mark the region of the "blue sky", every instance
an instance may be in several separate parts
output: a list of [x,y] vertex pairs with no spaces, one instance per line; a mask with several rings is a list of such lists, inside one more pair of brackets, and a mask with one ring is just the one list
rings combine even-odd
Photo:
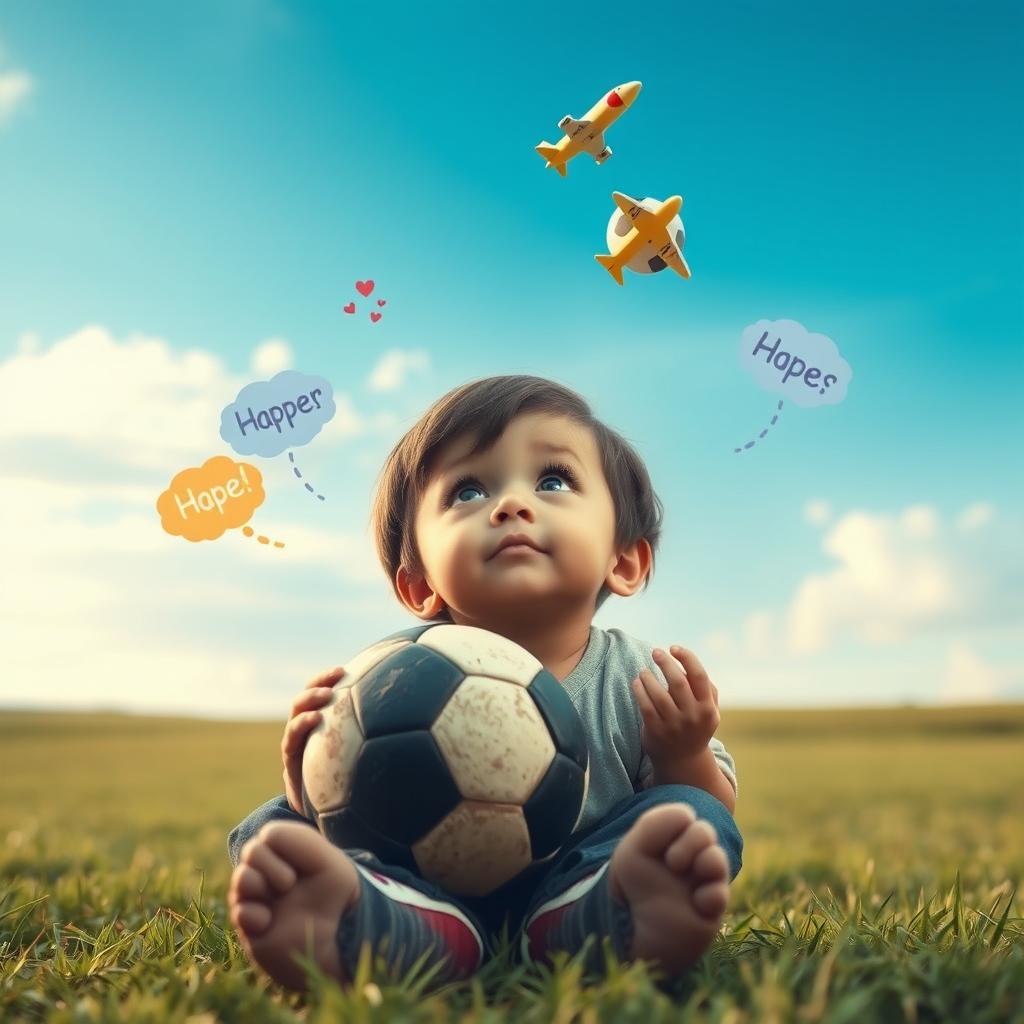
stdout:
[[[0,686],[0,703],[275,714],[310,675],[414,619],[394,602],[364,531],[376,471],[394,443],[442,393],[472,377],[534,373],[571,385],[642,452],[667,513],[654,581],[643,597],[609,600],[595,621],[662,645],[682,642],[702,655],[727,707],[1024,699],[1021,443],[1024,372],[1024,180],[1020,8],[1008,4],[648,5],[638,18],[609,5],[329,5],[213,0],[172,4],[6,4],[0,15],[0,477],[5,495],[0,553],[9,567],[0,637],[10,662]],[[218,435],[219,413],[245,384],[287,368],[327,378],[340,398],[336,420],[295,458],[328,501],[310,501],[282,457],[263,463],[268,497],[252,524],[290,542],[276,553],[238,536],[194,545],[162,533],[153,503],[177,471],[229,450]],[[788,402],[769,436],[739,457],[732,451],[766,426],[778,401],[738,365],[737,344],[746,325],[789,318],[833,339],[854,375],[843,403],[807,410]],[[691,277],[629,275],[621,288],[598,266],[615,189],[639,197],[681,194]],[[610,87],[639,78],[644,91],[607,135],[615,154],[601,166],[581,155],[563,180],[533,151],[567,113],[579,118]],[[365,318],[378,295],[388,301],[378,324]],[[369,303],[352,286],[368,277],[377,283]]]

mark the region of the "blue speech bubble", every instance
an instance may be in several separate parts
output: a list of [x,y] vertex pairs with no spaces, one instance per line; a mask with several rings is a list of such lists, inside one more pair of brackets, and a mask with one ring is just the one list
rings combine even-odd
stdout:
[[825,335],[808,332],[800,323],[792,320],[761,320],[743,330],[739,348],[740,364],[752,373],[759,388],[780,393],[801,407],[811,407],[839,403],[844,399],[853,372],[833,341]]
[[319,377],[286,369],[268,381],[256,381],[245,386],[233,402],[222,411],[220,435],[238,454],[254,454],[269,458],[278,455],[287,448],[303,446],[315,437],[336,412],[332,388],[329,382]]

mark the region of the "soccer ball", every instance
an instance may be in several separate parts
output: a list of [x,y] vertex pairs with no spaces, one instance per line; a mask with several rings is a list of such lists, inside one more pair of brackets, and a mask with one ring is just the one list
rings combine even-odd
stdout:
[[[617,207],[611,215],[606,231],[606,240],[609,252],[613,254],[622,246],[623,240],[634,227],[632,219]],[[655,273],[664,270],[667,265],[654,246],[646,243],[624,266],[637,273]],[[685,234],[681,218],[678,213],[667,225],[667,231],[682,252],[685,242]],[[661,204],[656,200],[649,197],[638,200],[640,206],[654,213]]]
[[484,897],[532,865],[553,858],[579,823],[589,786],[589,754],[582,720],[558,680],[528,651],[501,635],[480,628],[450,624],[427,624],[391,634],[350,659],[319,724],[309,735],[302,761],[304,812],[336,847],[368,849],[384,862],[408,868],[457,896]]

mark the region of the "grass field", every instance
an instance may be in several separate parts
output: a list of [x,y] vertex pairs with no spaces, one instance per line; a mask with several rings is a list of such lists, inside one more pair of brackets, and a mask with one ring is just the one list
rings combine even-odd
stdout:
[[750,1022],[1024,1022],[1024,921],[1019,887],[1024,867],[1024,705],[957,709],[896,709],[837,712],[726,712],[718,735],[736,758],[740,789],[736,817],[745,841],[743,869],[734,884],[723,932],[693,971],[662,986],[642,965],[615,965],[604,978],[582,978],[577,963],[562,957],[555,970],[515,965],[505,952],[469,981],[425,996],[413,980],[391,984],[367,962],[351,992],[318,978],[307,997],[284,991],[248,964],[226,916],[226,832],[253,808],[280,791],[279,724],[240,724],[108,715],[4,713],[0,723],[0,1020],[207,1022],[222,1021],[571,1022],[693,1021]]

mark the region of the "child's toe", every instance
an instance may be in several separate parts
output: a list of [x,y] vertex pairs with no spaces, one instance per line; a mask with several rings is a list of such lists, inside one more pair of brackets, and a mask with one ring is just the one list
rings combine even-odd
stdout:
[[270,888],[263,874],[249,865],[242,863],[234,870],[230,885],[230,892],[239,900],[268,900],[271,896]]
[[691,824],[669,847],[665,853],[665,863],[674,872],[688,871],[696,857],[701,851],[717,842],[717,834],[712,825],[705,820],[699,819]]
[[693,906],[702,916],[710,918],[723,915],[728,905],[729,895],[729,888],[727,883],[716,882],[699,886],[693,892]]
[[235,928],[251,937],[258,937],[268,930],[272,921],[272,915],[269,907],[265,904],[257,902],[239,902],[234,904],[231,910],[231,918]]
[[693,860],[692,874],[695,880],[705,883],[716,881],[728,880],[728,861],[724,850],[715,842],[699,851]]
[[240,861],[263,875],[269,885],[280,892],[288,892],[295,884],[298,878],[295,870],[266,844],[257,838],[246,843],[240,855]]

